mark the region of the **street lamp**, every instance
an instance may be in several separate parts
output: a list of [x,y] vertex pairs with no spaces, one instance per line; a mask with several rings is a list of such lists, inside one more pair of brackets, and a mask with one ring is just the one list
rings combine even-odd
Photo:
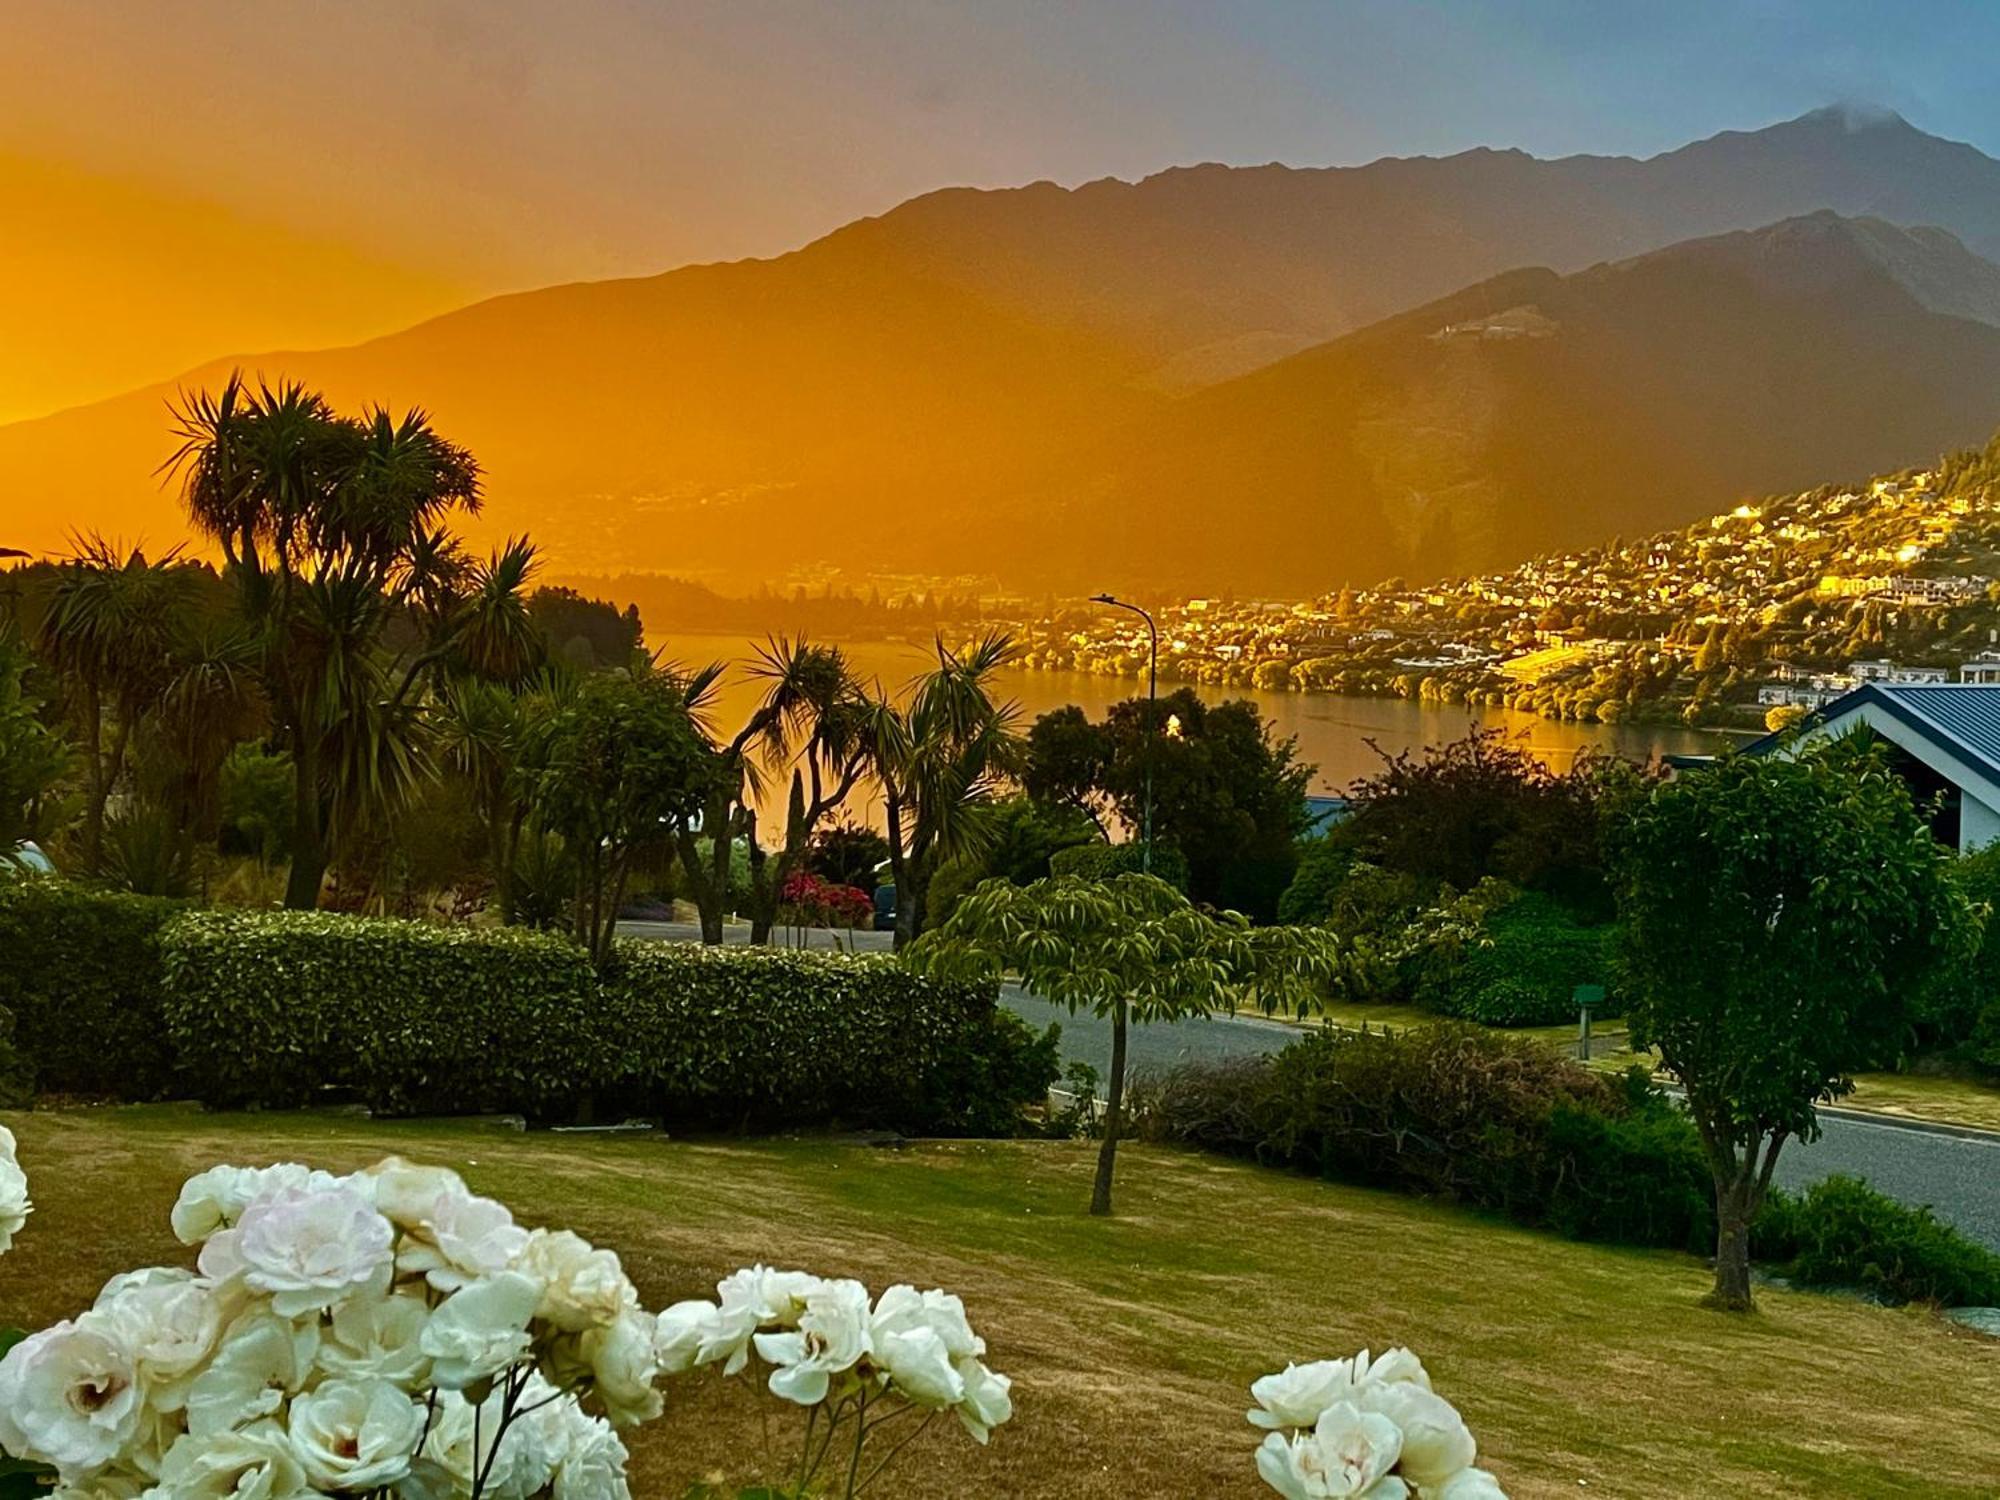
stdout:
[[[1140,606],[1119,599],[1108,593],[1091,596],[1091,602],[1135,612],[1145,621],[1149,634],[1148,701],[1147,727],[1149,734],[1153,731],[1157,715],[1157,659],[1158,637],[1156,624],[1151,614]],[[1153,847],[1152,786],[1152,752],[1149,744],[1146,753],[1143,778],[1141,870],[1151,874]]]

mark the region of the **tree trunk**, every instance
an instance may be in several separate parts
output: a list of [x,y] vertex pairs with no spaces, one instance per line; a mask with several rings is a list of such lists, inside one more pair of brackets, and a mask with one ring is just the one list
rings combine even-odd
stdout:
[[1112,1211],[1112,1191],[1117,1145],[1123,1122],[1123,1099],[1127,1053],[1128,1007],[1122,998],[1114,1005],[1112,1021],[1112,1045],[1104,1129],[1089,1212],[1095,1216],[1109,1216]]
[[898,874],[896,884],[896,921],[893,944],[894,949],[900,950],[924,931],[925,911],[930,874],[928,870],[920,871],[914,862],[906,862],[904,870]]
[[102,748],[102,712],[100,695],[94,683],[85,688],[85,726],[84,741],[87,781],[84,840],[84,863],[86,871],[94,875],[100,872],[102,864],[103,836],[108,789],[104,768]]
[[1717,1245],[1715,1261],[1715,1284],[1705,1303],[1719,1310],[1745,1312],[1754,1310],[1750,1273],[1750,1217],[1748,1185],[1739,1178],[1734,1182],[1717,1184]]
[[294,816],[291,857],[284,900],[285,908],[293,910],[316,910],[329,859],[315,757],[301,750],[294,755]]

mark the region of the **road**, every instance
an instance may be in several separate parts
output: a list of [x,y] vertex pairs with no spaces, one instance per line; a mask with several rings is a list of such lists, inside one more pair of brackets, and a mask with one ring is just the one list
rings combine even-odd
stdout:
[[[1788,1143],[1781,1154],[1777,1176],[1781,1184],[1795,1189],[1837,1172],[1862,1177],[1880,1190],[1907,1203],[1932,1206],[1940,1216],[1970,1235],[2000,1250],[2000,1136],[1963,1137],[1827,1113],[1820,1139],[1810,1144]],[[1297,1029],[1252,1016],[1136,1026],[1129,1037],[1130,1066],[1135,1070],[1161,1069],[1187,1059],[1214,1060],[1273,1052],[1297,1036]],[[1087,1014],[1073,1017],[1011,985],[1005,987],[1004,1003],[1038,1027],[1054,1020],[1063,1024],[1063,1053],[1104,1070],[1109,1056],[1109,1025]]]

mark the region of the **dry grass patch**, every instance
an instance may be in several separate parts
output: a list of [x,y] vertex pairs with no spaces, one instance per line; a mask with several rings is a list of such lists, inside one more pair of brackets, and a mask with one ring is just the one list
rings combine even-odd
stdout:
[[[78,1310],[114,1270],[186,1258],[165,1223],[181,1178],[212,1162],[295,1158],[343,1169],[395,1152],[456,1166],[531,1222],[562,1223],[621,1251],[650,1306],[706,1292],[717,1277],[756,1258],[863,1278],[876,1288],[901,1279],[958,1290],[1016,1386],[1018,1417],[985,1451],[942,1429],[909,1452],[884,1493],[960,1497],[1257,1496],[1245,1385],[1283,1360],[1407,1342],[1422,1353],[1514,1496],[1991,1496],[1996,1486],[1990,1434],[2000,1423],[2000,1348],[1925,1313],[1771,1290],[1758,1317],[1737,1320],[1697,1308],[1706,1272],[1689,1257],[1579,1246],[1390,1195],[1322,1184],[1194,1155],[1134,1148],[1121,1155],[1122,1216],[1109,1223],[1084,1218],[1092,1149],[1034,1143],[932,1143],[889,1149],[806,1140],[702,1143],[507,1133],[467,1124],[378,1123],[310,1115],[222,1116],[151,1107],[13,1116],[38,1213],[0,1269],[0,1322],[42,1323]],[[635,1494],[673,1500],[689,1476],[752,1477],[736,1454],[762,1444],[758,1406],[742,1388],[705,1378],[672,1386],[671,1415],[635,1445]]]

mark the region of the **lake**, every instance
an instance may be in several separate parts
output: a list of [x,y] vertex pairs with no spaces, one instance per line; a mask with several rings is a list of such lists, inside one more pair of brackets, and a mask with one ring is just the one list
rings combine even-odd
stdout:
[[[1370,741],[1389,755],[1461,738],[1471,728],[1498,728],[1548,765],[1562,770],[1587,748],[1644,761],[1666,753],[1712,753],[1733,740],[1720,732],[1669,727],[1565,723],[1504,709],[1443,707],[1408,700],[1202,687],[1194,690],[1208,701],[1245,698],[1255,702],[1278,735],[1296,737],[1300,758],[1316,767],[1312,790],[1335,795],[1382,764]],[[1053,708],[1075,703],[1096,719],[1113,703],[1144,693],[1144,682],[1073,672],[1022,671],[1005,674],[1005,689],[1020,705],[1025,722]],[[925,646],[873,641],[845,647],[850,659],[865,677],[897,692],[933,660]],[[753,660],[753,644],[738,636],[649,632],[648,645],[686,667],[716,661],[742,663]],[[762,694],[762,686],[739,667],[727,675],[714,722],[719,732],[733,735]],[[763,822],[782,817],[787,788],[773,784],[759,803]],[[880,826],[880,807],[856,805],[854,811]],[[1161,693],[1172,692],[1183,684],[1162,679]]]

